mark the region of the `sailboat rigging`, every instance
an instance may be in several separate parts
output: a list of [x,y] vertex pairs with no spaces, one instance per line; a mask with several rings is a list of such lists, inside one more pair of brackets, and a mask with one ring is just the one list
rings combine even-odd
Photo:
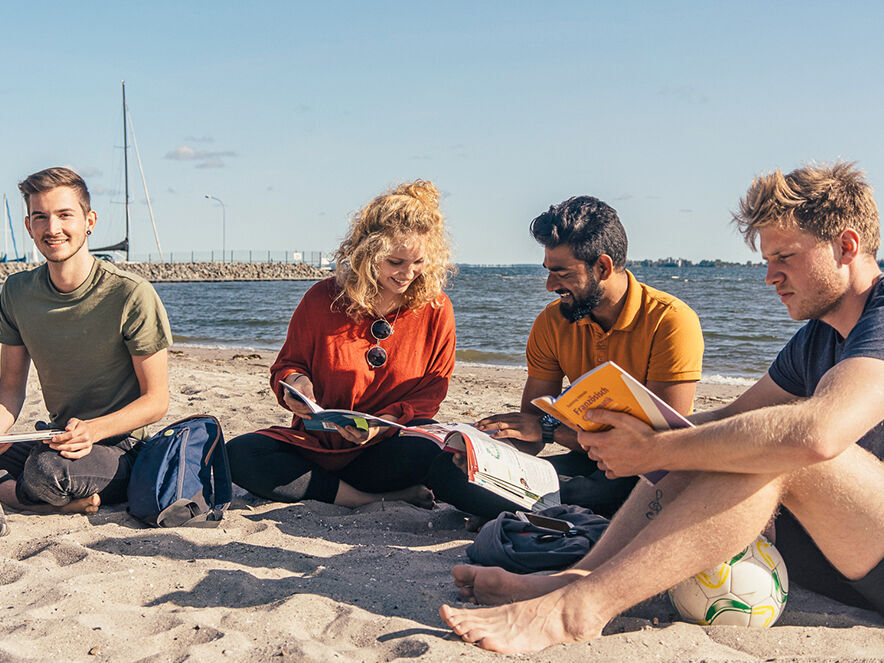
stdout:
[[125,238],[113,245],[91,249],[92,253],[106,252],[110,251],[125,252],[126,261],[130,261],[130,224],[128,162],[128,136],[130,132],[138,165],[157,248],[162,262],[163,256],[149,194],[132,121],[126,101],[125,81],[122,81],[123,135],[123,159],[125,207]]
[[[5,214],[6,223],[4,227],[4,252],[2,257],[0,257],[0,263],[11,262],[23,262],[27,260],[25,255],[19,256],[18,250],[16,242],[7,195],[3,193],[2,200],[3,213]],[[14,257],[10,257],[9,250],[9,242],[10,236],[12,239]]]

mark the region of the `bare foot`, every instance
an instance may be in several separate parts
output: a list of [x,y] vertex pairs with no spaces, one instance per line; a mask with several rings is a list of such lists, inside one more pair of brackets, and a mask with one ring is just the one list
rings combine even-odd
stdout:
[[400,500],[405,501],[419,507],[427,509],[432,509],[435,504],[434,494],[430,489],[423,485],[415,485],[399,491],[396,491],[383,494],[384,500]]
[[430,489],[422,485],[416,485],[397,491],[382,493],[369,493],[361,491],[340,480],[334,504],[354,508],[374,502],[402,500],[422,508],[431,509],[434,505],[434,495]]
[[98,512],[101,501],[97,493],[90,496],[73,500],[66,505],[56,508],[56,511],[62,513],[77,513],[92,514]]
[[459,589],[459,595],[462,600],[489,605],[498,605],[535,598],[551,592],[572,582],[582,575],[575,572],[567,572],[551,575],[527,574],[523,575],[509,572],[499,567],[487,567],[468,565],[455,565],[452,570],[455,584]]
[[474,533],[478,532],[490,519],[481,516],[471,515],[465,519],[465,530]]
[[457,609],[444,605],[439,610],[440,617],[466,642],[474,643],[484,649],[504,653],[518,653],[539,651],[555,644],[584,641],[600,635],[603,625],[595,623],[591,616],[569,606],[569,601],[563,599],[562,592],[555,592],[539,598],[491,608],[473,609]]

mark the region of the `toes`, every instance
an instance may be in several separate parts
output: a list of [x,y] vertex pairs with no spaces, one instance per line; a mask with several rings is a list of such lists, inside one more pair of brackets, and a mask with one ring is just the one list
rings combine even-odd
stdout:
[[455,585],[460,587],[471,586],[473,585],[476,574],[475,568],[470,565],[459,564],[454,566],[452,569],[452,575],[454,578]]

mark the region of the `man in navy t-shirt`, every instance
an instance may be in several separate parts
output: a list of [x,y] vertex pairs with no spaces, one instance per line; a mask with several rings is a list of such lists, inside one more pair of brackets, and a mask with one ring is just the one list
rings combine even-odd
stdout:
[[884,336],[884,283],[876,260],[880,231],[877,206],[862,173],[851,164],[809,166],[785,175],[779,171],[756,178],[734,217],[751,247],[758,238],[768,267],[766,277],[794,320],[809,320],[780,353],[766,375],[730,405],[690,417],[698,427],[657,433],[627,414],[595,409],[592,420],[614,427],[604,433],[580,433],[579,443],[611,478],[663,469],[671,471],[657,485],[640,482],[596,546],[574,568],[552,575],[517,576],[497,568],[458,566],[452,571],[463,598],[499,606],[480,610],[457,610],[444,605],[439,613],[458,635],[485,648],[505,652],[534,651],[553,644],[596,638],[609,620],[627,608],[735,555],[774,520],[777,547],[785,558],[791,580],[842,601],[884,613]]

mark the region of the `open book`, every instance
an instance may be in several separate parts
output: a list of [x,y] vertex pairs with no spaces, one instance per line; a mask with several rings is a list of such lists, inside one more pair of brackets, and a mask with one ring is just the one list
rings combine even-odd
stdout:
[[550,462],[545,459],[521,452],[508,442],[492,438],[485,433],[467,424],[455,423],[451,424],[435,424],[405,428],[404,434],[421,436],[433,440],[444,450],[466,455],[469,481],[527,509],[539,510],[560,504],[558,475]]
[[344,427],[351,426],[361,430],[367,430],[370,425],[378,427],[392,427],[401,429],[406,428],[397,423],[368,414],[349,410],[335,409],[325,409],[287,383],[281,381],[280,384],[295,398],[307,406],[312,411],[309,419],[302,419],[306,430],[315,430],[336,431],[334,424]]
[[[609,427],[588,420],[585,415],[590,410],[597,408],[625,412],[643,421],[656,430],[691,427],[691,423],[614,362],[608,361],[586,373],[576,380],[558,397],[543,396],[532,400],[532,404],[577,431],[600,431]],[[644,476],[652,483],[657,483],[667,472],[655,471]]]

